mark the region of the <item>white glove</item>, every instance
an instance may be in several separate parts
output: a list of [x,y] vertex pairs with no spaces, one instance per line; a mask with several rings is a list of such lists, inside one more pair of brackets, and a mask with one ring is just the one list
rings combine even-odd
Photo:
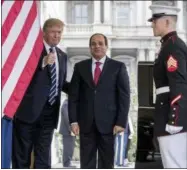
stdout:
[[131,133],[128,138],[128,139],[132,139],[134,134],[132,133]]
[[183,128],[182,126],[175,126],[167,124],[166,123],[166,127],[165,130],[171,134],[175,134],[181,131]]

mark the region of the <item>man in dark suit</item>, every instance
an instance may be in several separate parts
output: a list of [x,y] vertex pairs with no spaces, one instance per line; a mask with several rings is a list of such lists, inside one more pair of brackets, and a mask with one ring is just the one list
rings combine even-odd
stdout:
[[113,168],[114,160],[114,134],[124,131],[129,110],[130,96],[129,79],[125,65],[121,62],[110,59],[106,55],[108,44],[107,38],[103,34],[97,33],[91,36],[89,45],[92,56],[92,59],[85,60],[80,62],[75,65],[73,76],[71,81],[69,97],[69,118],[73,132],[76,136],[80,133],[80,154],[81,168],[96,168],[96,155],[98,150],[98,168]]
[[15,116],[13,124],[13,139],[12,162],[12,167],[21,169],[24,168],[29,168],[30,164],[31,156],[31,152],[34,148],[34,168],[51,168],[51,145],[53,133],[54,128],[57,126],[58,121],[61,92],[61,90],[67,92],[68,83],[64,80],[66,80],[67,55],[59,49],[56,45],[60,42],[63,29],[64,25],[62,21],[58,19],[52,18],[47,20],[44,24],[43,29],[44,47],[39,62],[32,79],[22,100]]
[[61,121],[59,133],[62,134],[63,150],[63,167],[74,168],[76,168],[76,166],[72,166],[71,163],[71,162],[73,155],[75,144],[75,140],[76,138],[74,134],[72,133],[71,128],[69,121],[68,112],[68,99],[64,99],[66,100],[64,101],[61,109]]

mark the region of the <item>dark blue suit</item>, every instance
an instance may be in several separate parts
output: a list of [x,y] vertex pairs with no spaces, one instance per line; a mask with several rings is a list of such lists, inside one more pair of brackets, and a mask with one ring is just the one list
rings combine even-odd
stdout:
[[57,127],[59,112],[61,92],[62,90],[67,92],[68,84],[65,80],[66,80],[67,60],[67,55],[58,48],[56,46],[56,52],[58,57],[59,71],[58,78],[59,76],[58,94],[56,98],[56,102],[51,106],[48,102],[51,85],[50,71],[48,64],[46,67],[42,68],[43,57],[47,55],[45,47],[44,48],[41,57],[35,72],[32,79],[22,100],[16,113],[14,121],[13,144],[13,158],[12,162],[13,164],[13,168],[29,168],[30,164],[30,154],[34,146],[35,160],[35,168],[50,168],[50,147],[54,128]]
[[114,158],[114,140],[113,129],[115,125],[117,125],[125,128],[126,122],[127,120],[130,102],[130,93],[129,78],[127,73],[126,66],[121,62],[113,60],[107,57],[103,66],[102,72],[99,78],[97,85],[94,84],[92,73],[92,59],[85,60],[75,64],[74,72],[72,78],[70,86],[69,95],[69,117],[70,123],[78,122],[80,129],[80,146],[81,168],[92,169],[96,169],[96,155],[98,149],[98,168],[101,169],[109,169],[113,168]]

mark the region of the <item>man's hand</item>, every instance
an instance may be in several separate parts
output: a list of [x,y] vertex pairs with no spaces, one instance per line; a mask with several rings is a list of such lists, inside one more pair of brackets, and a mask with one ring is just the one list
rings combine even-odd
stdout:
[[171,134],[175,134],[179,132],[184,128],[180,126],[175,126],[167,124],[165,130]]
[[43,65],[44,67],[49,64],[50,65],[52,65],[55,61],[55,54],[54,53],[50,53],[44,57],[43,60]]
[[124,132],[126,130],[122,127],[117,125],[115,125],[113,131],[113,133],[114,135],[118,133]]
[[79,127],[78,123],[75,123],[71,124],[71,129],[72,131],[76,136],[79,135]]

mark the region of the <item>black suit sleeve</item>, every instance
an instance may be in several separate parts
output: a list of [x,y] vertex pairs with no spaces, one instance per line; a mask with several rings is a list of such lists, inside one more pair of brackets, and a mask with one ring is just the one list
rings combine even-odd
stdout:
[[79,92],[80,82],[80,76],[77,65],[75,65],[74,70],[74,71],[71,81],[69,89],[69,106],[68,104],[69,108],[69,119],[70,123],[77,122],[78,122],[77,117],[77,106],[79,102],[79,96],[80,90]]
[[69,92],[69,87],[70,83],[66,81],[67,75],[67,56],[64,52],[63,56],[64,54],[65,62],[65,73],[64,80],[62,88],[62,91],[66,93],[67,95]]
[[187,73],[186,56],[183,52],[183,51],[176,47],[173,51],[172,49],[170,53],[168,56],[165,61],[165,65],[167,70],[167,76],[169,81],[170,93],[170,106],[169,119],[168,124],[176,126],[182,126],[183,119],[185,116],[183,115],[187,114],[184,106],[187,104],[186,102],[185,95],[187,90],[185,82],[187,78],[186,77]]
[[118,104],[118,115],[116,123],[116,125],[120,126],[125,128],[128,116],[129,109],[130,103],[130,92],[129,77],[127,72],[126,67],[123,63],[118,74],[117,80],[117,84]]

